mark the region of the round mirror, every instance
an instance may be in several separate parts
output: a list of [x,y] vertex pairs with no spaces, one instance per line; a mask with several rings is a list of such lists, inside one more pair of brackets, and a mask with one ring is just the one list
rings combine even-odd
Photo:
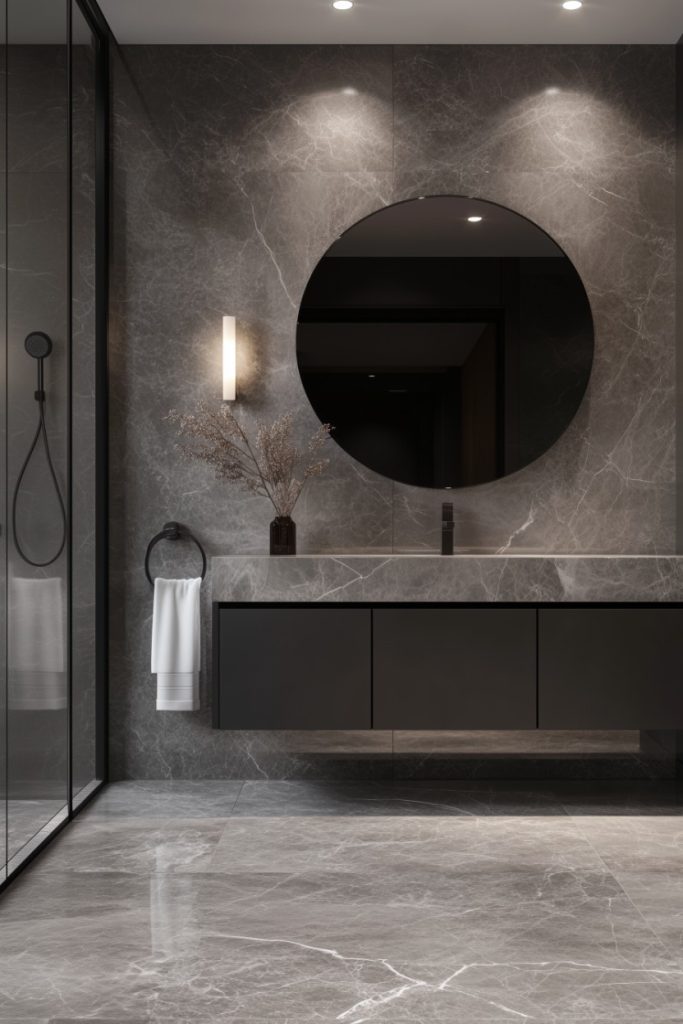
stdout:
[[377,472],[405,484],[442,488],[482,484],[515,472],[533,461],[557,441],[575,415],[586,390],[593,359],[593,323],[588,298],[577,271],[563,251],[542,229],[517,213],[490,202],[448,195],[406,201],[380,210],[348,229],[329,249],[312,273],[301,303],[297,332],[297,359],[305,391],[320,420],[333,426],[332,438],[355,459]]

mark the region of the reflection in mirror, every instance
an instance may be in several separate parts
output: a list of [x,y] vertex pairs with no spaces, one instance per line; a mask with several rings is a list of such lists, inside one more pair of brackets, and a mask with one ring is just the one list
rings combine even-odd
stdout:
[[297,335],[297,357],[304,388],[320,420],[333,424],[333,439],[352,456],[372,470],[403,483],[438,488],[479,485],[513,473],[535,460],[557,441],[574,417],[587,387],[593,359],[593,324],[585,289],[571,261],[545,232],[525,218],[496,204],[461,197],[439,196],[400,203],[377,212],[350,228],[331,246],[310,277],[301,305]]

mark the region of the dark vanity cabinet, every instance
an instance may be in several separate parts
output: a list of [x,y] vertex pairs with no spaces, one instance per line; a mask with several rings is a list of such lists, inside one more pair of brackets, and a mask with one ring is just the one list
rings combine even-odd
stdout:
[[526,729],[536,727],[536,613],[534,608],[376,608],[373,613],[373,725],[380,729]]
[[415,729],[683,729],[683,607],[672,605],[466,605],[230,604],[214,604],[214,726],[227,729]]
[[366,729],[371,727],[371,610],[367,609],[323,606],[254,607],[214,606],[214,726],[238,730],[265,729]]
[[683,608],[652,606],[646,607],[555,607],[539,609],[539,727],[549,729],[679,729],[683,724]]

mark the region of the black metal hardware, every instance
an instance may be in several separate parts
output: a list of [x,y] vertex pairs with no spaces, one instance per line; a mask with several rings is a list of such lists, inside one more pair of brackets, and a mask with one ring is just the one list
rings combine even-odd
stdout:
[[165,524],[162,530],[152,538],[147,548],[145,559],[145,574],[151,586],[153,586],[153,580],[149,571],[149,561],[152,549],[161,540],[169,540],[173,541],[181,539],[186,539],[192,541],[198,548],[202,558],[202,567],[201,578],[204,579],[206,574],[207,561],[205,552],[201,544],[186,526],[174,521]]
[[[15,485],[12,500],[12,527],[15,546],[20,557],[29,565],[42,568],[53,564],[59,558],[67,544],[70,520],[52,459],[45,417],[46,392],[44,386],[44,359],[50,356],[53,346],[51,338],[43,331],[33,331],[26,336],[24,346],[28,355],[37,361],[37,385],[33,395],[38,404],[38,421],[31,445],[20,469]],[[61,522],[61,540],[54,554],[45,560],[35,560],[28,555],[19,539],[17,526],[18,514],[18,501],[23,479],[35,451],[42,438],[43,446],[48,469],[58,503]]]
[[453,507],[453,503],[442,503],[442,547],[441,551],[442,555],[453,555],[454,530]]

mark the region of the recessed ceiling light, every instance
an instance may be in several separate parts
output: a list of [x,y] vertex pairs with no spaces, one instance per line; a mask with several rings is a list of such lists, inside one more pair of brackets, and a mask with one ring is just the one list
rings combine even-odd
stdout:
[[562,5],[565,10],[573,11],[578,10],[582,7],[582,0],[564,0]]
[[476,215],[472,215],[467,218],[468,222],[473,223],[478,223],[482,221],[482,216]]
[[332,6],[337,10],[348,10],[352,8],[353,4],[352,0],[333,0]]

